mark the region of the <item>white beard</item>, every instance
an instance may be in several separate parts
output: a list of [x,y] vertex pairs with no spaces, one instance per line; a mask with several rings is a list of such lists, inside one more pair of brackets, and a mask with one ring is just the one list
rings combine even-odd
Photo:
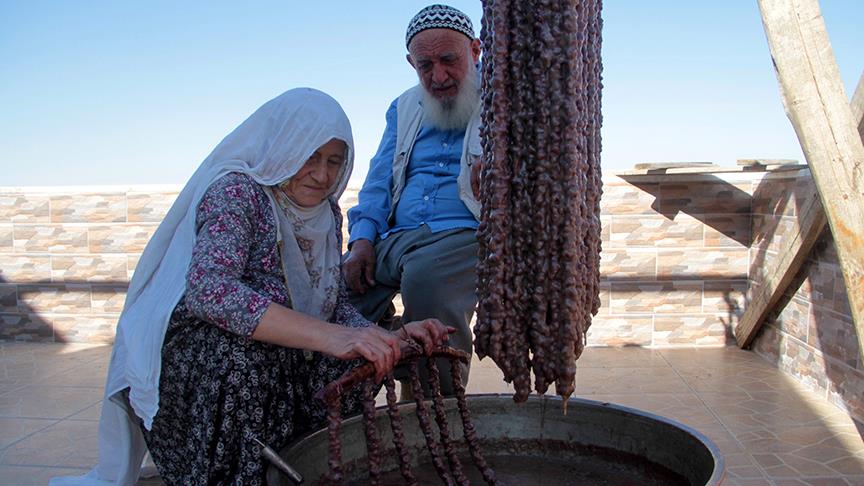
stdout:
[[426,88],[422,86],[424,114],[429,122],[439,130],[446,130],[465,129],[480,102],[480,95],[478,73],[475,65],[471,63],[471,67],[467,73],[465,79],[461,84],[455,98],[444,102],[432,96]]

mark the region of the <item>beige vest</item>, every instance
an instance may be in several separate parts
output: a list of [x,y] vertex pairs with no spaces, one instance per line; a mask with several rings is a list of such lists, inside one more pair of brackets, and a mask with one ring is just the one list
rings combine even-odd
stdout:
[[[402,94],[397,101],[397,133],[396,144],[392,166],[393,173],[392,190],[392,204],[388,221],[392,224],[398,202],[405,185],[406,172],[411,153],[423,120],[423,111],[421,103],[422,95],[422,88],[419,84]],[[460,166],[460,172],[457,180],[460,198],[475,218],[479,220],[480,210],[480,204],[474,196],[471,187],[470,181],[471,165],[479,162],[482,152],[479,130],[480,124],[480,107],[478,106],[466,129]]]

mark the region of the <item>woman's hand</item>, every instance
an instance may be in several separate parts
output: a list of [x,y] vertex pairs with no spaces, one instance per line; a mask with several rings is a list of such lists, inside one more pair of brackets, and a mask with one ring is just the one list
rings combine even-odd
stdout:
[[445,325],[436,319],[424,319],[426,320],[410,322],[404,325],[398,332],[398,334],[406,333],[409,337],[422,344],[423,348],[427,355],[430,355],[435,347],[446,343],[449,339],[449,334],[456,332],[456,329]]
[[436,319],[427,319],[408,323],[395,334],[374,325],[362,328],[351,328],[338,326],[336,332],[328,333],[323,352],[340,359],[348,359],[363,358],[372,363],[376,371],[376,381],[380,382],[387,374],[391,372],[401,358],[401,342],[400,335],[405,334],[422,345],[427,355],[431,354],[434,348],[447,342],[450,334],[457,330],[444,325]]
[[380,382],[395,366],[401,357],[400,339],[395,335],[377,326],[373,325],[368,327],[358,328],[339,327],[339,332],[329,333],[325,347],[325,353],[341,359],[348,359],[363,358],[375,365],[376,375],[376,381]]

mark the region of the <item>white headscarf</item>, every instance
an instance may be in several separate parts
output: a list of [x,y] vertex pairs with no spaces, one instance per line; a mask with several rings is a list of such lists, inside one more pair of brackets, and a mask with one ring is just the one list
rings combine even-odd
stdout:
[[[311,286],[307,264],[295,238],[294,227],[297,218],[288,216],[277,206],[269,187],[279,185],[297,173],[318,148],[333,139],[343,140],[347,147],[345,165],[330,197],[338,199],[344,190],[353,167],[353,140],[349,121],[338,102],[323,92],[308,88],[296,88],[266,103],[225,138],[204,161],[183,189],[143,252],[129,286],[125,306],[119,320],[106,386],[99,428],[100,462],[87,476],[76,478],[54,479],[51,484],[135,484],[146,447],[138,424],[140,419],[149,430],[158,409],[162,345],[170,316],[186,289],[186,276],[196,238],[196,210],[205,192],[217,179],[231,172],[244,173],[266,188],[276,217],[278,234],[282,244],[282,260],[293,308],[322,319],[329,318],[327,290],[334,282],[324,281],[315,288]],[[338,270],[339,250],[335,243],[334,218],[326,201],[314,208],[305,208],[300,218],[308,222],[303,227],[329,232],[326,243],[319,239],[308,254],[315,267]],[[120,392],[129,388],[128,402]]]

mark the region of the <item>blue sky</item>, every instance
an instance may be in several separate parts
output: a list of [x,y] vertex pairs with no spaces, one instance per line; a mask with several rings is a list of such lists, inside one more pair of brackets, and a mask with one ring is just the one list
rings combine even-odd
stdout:
[[[404,33],[407,22],[427,1],[184,1],[0,1],[0,149],[3,155],[0,186],[183,183],[221,138],[267,100],[294,86],[312,86],[326,91],[342,103],[353,124],[357,150],[354,181],[362,181],[383,130],[385,110],[394,97],[417,81],[405,58]],[[756,0],[701,1],[685,0],[606,0],[604,10],[603,168],[608,172],[629,168],[637,163],[664,161],[710,161],[731,166],[739,158],[804,158],[783,110]],[[864,0],[822,0],[821,6],[849,97],[862,71]],[[479,30],[481,0],[449,2],[471,16]]]

